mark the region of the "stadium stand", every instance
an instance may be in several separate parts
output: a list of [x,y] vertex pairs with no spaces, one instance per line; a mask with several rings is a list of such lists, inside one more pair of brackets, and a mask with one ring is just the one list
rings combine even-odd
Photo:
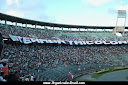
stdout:
[[[58,80],[63,81],[68,80],[68,72],[70,71],[76,75],[84,72],[88,73],[95,72],[102,69],[105,69],[113,67],[124,66],[128,65],[127,53],[128,51],[127,45],[107,46],[72,46],[54,45],[29,45],[5,44],[4,54],[4,58],[8,59],[10,56],[9,63],[13,63],[13,71],[17,71],[21,74],[29,75],[33,75],[36,76],[36,81],[49,81],[53,80],[56,81]],[[65,61],[67,65],[66,66],[64,65]]]
[[6,25],[0,24],[0,28],[1,28],[0,30],[3,36],[4,35],[8,35],[10,34],[23,37],[39,38],[43,39],[58,40],[66,40],[79,41],[84,40],[82,41],[96,40],[94,41],[99,40],[104,40],[102,41],[107,40],[127,40],[127,38],[128,34],[126,33],[124,37],[119,37],[115,35],[110,32],[85,32],[87,31],[83,32],[80,32],[80,33],[76,31],[63,31],[63,32],[60,30],[55,30],[57,31],[49,29],[44,29],[36,28],[38,29],[31,28],[27,27],[29,28],[21,27],[17,27],[10,25],[4,26]]
[[[5,43],[3,53],[4,56],[1,57],[1,59],[7,59],[8,61],[6,62],[9,68],[9,70],[12,70],[11,76],[14,75],[13,79],[17,80],[18,81],[29,81],[29,78],[33,77],[35,81],[69,81],[68,73],[70,72],[74,74],[75,76],[76,77],[82,74],[88,74],[94,72],[96,72],[102,69],[106,69],[121,66],[127,66],[128,64],[128,57],[127,59],[128,51],[128,46],[126,45],[92,45],[80,46],[51,44],[40,44],[34,43],[25,45],[21,43],[17,42],[13,42],[10,38]],[[103,41],[110,40],[128,40],[128,36],[127,32],[124,37],[118,37],[110,32],[99,32],[101,31],[96,32],[84,31],[85,32],[72,31],[68,31],[56,30],[35,28],[25,27],[18,26],[18,27],[11,25],[0,24],[0,31],[2,34],[2,36],[9,36],[9,34],[11,34],[17,36],[26,37],[37,38],[55,40],[68,40],[77,41],[81,40],[86,41],[92,40],[93,41],[99,40]],[[15,73],[17,72],[19,73],[19,77],[15,77]],[[9,82],[11,80],[5,79]]]

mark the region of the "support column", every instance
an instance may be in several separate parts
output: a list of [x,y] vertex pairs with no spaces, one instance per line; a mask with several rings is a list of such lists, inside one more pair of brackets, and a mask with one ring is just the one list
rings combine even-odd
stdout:
[[105,33],[105,29],[104,27],[104,31]]
[[7,24],[7,20],[5,20],[5,28],[8,28]]
[[117,15],[116,26],[113,31],[113,34],[116,34],[117,29],[118,17]]
[[7,20],[5,20],[5,27],[7,24]]
[[71,27],[70,30],[71,32]]
[[87,31],[88,33],[88,29],[87,27]]
[[15,27],[17,30],[17,20],[15,23]]
[[46,30],[45,27],[44,25],[44,30]]
[[63,31],[63,26],[62,28],[62,33]]
[[22,24],[22,30],[23,28],[23,22]]
[[97,27],[96,29],[96,34],[97,32]]
[[25,26],[27,29],[27,22]]
[[38,24],[35,24],[35,29],[37,25]]
[[17,27],[17,21],[15,26]]
[[123,31],[123,35],[124,37],[125,30],[126,18],[125,19]]
[[63,26],[62,29],[62,33],[61,36],[63,33]]

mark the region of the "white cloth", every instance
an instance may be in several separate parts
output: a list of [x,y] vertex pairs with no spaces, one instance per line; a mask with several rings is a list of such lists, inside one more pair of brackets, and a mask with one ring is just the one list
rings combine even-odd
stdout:
[[25,81],[29,81],[28,77],[27,79],[26,77]]
[[5,83],[6,80],[2,78],[4,77],[0,76],[0,81],[4,81]]
[[34,81],[34,77],[32,75],[31,77],[31,81]]
[[3,66],[3,64],[0,64],[0,68],[4,67]]
[[0,64],[0,71],[2,71],[3,64]]

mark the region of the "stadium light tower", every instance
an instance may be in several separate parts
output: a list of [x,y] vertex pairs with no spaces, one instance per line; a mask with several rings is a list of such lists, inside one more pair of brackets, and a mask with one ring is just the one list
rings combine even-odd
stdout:
[[[118,10],[118,12],[116,24],[115,29],[114,27],[113,32],[115,35],[117,31],[120,32],[118,31],[123,32],[123,37],[124,35],[125,30],[124,32],[125,28],[126,20],[126,10]],[[118,26],[118,19],[122,19],[121,18],[125,19],[123,24],[125,25],[122,26]]]

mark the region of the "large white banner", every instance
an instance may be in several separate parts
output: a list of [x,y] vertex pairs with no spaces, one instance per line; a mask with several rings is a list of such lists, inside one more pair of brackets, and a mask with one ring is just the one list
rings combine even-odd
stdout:
[[33,38],[23,37],[11,35],[9,35],[12,40],[14,41],[18,41],[25,44],[36,43],[43,43],[41,44],[46,43],[52,43],[61,44],[74,45],[90,45],[94,44],[98,45],[103,44],[108,45],[112,44],[110,45],[124,44],[128,44],[128,41],[71,41],[57,40],[52,40],[38,39]]

